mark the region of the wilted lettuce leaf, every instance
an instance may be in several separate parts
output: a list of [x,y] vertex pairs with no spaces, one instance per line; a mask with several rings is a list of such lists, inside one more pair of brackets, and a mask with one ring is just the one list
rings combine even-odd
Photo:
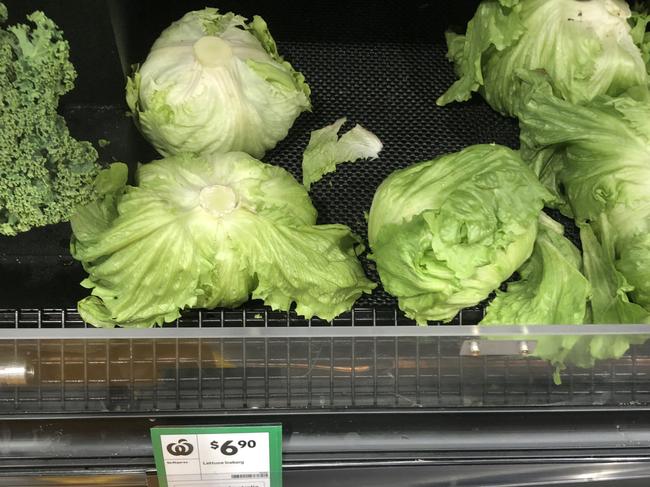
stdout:
[[371,132],[357,124],[339,138],[337,133],[346,122],[346,118],[340,118],[332,124],[311,132],[310,140],[304,153],[302,163],[303,183],[309,191],[311,184],[320,180],[323,175],[335,171],[338,164],[346,162],[353,162],[363,159],[376,159],[383,146],[382,142]]

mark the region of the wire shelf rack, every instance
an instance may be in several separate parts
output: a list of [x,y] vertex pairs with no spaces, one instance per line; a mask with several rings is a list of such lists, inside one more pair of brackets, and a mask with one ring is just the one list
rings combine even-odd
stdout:
[[[0,327],[26,333],[32,330],[43,333],[50,331],[46,338],[0,339],[0,415],[48,413],[77,414],[98,412],[137,413],[297,410],[463,408],[501,407],[650,406],[650,343],[632,346],[622,359],[599,362],[593,369],[567,368],[562,374],[562,385],[553,384],[553,368],[543,360],[521,355],[466,356],[460,353],[464,343],[471,338],[475,316],[458,317],[463,329],[452,336],[384,335],[371,333],[390,326],[410,331],[428,329],[421,327],[400,327],[412,323],[393,309],[356,309],[331,326],[317,320],[302,320],[291,314],[260,309],[197,311],[190,313],[168,327],[173,330],[212,329],[210,337],[192,337],[93,338],[98,330],[87,326],[74,309],[42,309],[0,310]],[[280,331],[275,335],[220,337],[220,332],[247,328]],[[368,333],[339,336],[328,331],[341,330],[344,325]],[[55,333],[77,329],[83,338],[57,339]],[[305,333],[293,336],[282,333],[298,327]],[[456,330],[462,327],[428,327]]]

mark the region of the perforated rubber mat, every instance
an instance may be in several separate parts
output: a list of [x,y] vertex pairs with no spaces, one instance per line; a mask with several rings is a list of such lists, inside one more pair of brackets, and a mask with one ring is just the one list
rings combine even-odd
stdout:
[[[348,122],[343,131],[358,122],[377,134],[384,143],[384,149],[377,160],[340,165],[337,171],[326,176],[312,187],[313,202],[319,212],[319,223],[342,223],[348,225],[358,234],[366,238],[365,212],[369,210],[375,190],[384,178],[396,169],[474,144],[494,142],[512,147],[518,146],[517,123],[494,112],[477,96],[471,102],[443,107],[436,106],[435,100],[455,79],[453,68],[445,57],[446,47],[441,43],[339,43],[279,42],[280,51],[306,78],[312,89],[313,111],[300,116],[287,138],[265,157],[264,161],[284,167],[300,180],[302,154],[312,131],[346,115]],[[80,266],[68,254],[69,226],[63,225],[35,230],[16,238],[0,240],[0,269],[12,282],[0,296],[0,305],[9,307],[24,306],[71,306],[86,292],[77,285],[84,276]],[[94,140],[104,137],[112,141],[111,145],[100,151],[103,161],[123,160],[133,163],[157,157],[154,151],[140,140],[122,106],[100,106],[84,104],[65,107],[64,113],[76,137]],[[365,296],[358,302],[359,306],[395,305],[395,300],[379,288],[370,296]],[[363,260],[369,277],[379,281],[371,263]]]
[[[376,187],[394,170],[478,143],[498,143],[516,147],[518,143],[516,123],[493,112],[479,97],[474,102],[445,107],[436,107],[435,100],[456,77],[445,56],[446,50],[443,45],[395,44],[350,45],[340,44],[282,44],[282,51],[305,75],[313,91],[313,112],[302,116],[289,135],[265,160],[286,167],[299,179],[302,153],[308,141],[310,131],[330,123],[342,116],[348,116],[348,129],[355,123],[360,123],[378,135],[384,143],[384,149],[377,160],[340,165],[336,172],[326,176],[312,188],[312,197],[322,223],[340,222],[348,225],[366,239],[364,212],[369,210]],[[378,288],[372,296],[362,298],[359,305],[394,304],[394,299]],[[366,261],[369,274],[376,279],[376,275]]]
[[[313,202],[319,212],[319,223],[342,223],[348,225],[358,234],[366,238],[365,212],[369,210],[375,190],[384,178],[396,169],[474,144],[494,142],[514,147],[518,144],[516,122],[494,113],[479,97],[468,103],[439,108],[434,101],[455,78],[452,67],[446,59],[444,45],[414,44],[330,44],[294,42],[279,44],[281,51],[305,76],[312,89],[313,110],[299,117],[287,138],[263,159],[284,167],[300,180],[302,154],[312,131],[346,115],[348,122],[343,131],[358,122],[377,134],[384,143],[384,149],[377,160],[340,165],[336,172],[327,175],[312,187]],[[72,261],[67,252],[69,225],[36,230],[17,238],[1,240],[2,264],[16,278],[14,287],[1,298],[3,305],[72,305],[84,292],[77,286],[83,274],[78,263]],[[134,138],[131,122],[119,107],[69,106],[65,114],[73,131],[80,137],[92,140],[106,135],[113,143],[101,154],[104,160],[125,160],[124,149],[119,138]],[[379,288],[370,296],[363,296],[358,306],[395,305],[395,300]],[[136,151],[138,160],[156,157],[153,151],[145,147]],[[364,261],[369,277],[378,280],[371,263]]]

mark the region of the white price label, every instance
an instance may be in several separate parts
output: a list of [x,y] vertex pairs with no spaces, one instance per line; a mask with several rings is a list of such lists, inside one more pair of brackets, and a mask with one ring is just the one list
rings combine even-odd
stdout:
[[187,433],[176,430],[167,432],[164,428],[160,428],[160,434],[154,438],[154,447],[159,438],[160,465],[158,471],[164,470],[165,486],[173,487],[276,487],[272,483],[274,467],[272,463],[273,457],[271,453],[271,433],[267,431],[256,431],[246,432],[234,431],[224,428],[227,432],[214,432],[220,428],[206,428],[205,432],[192,428],[187,428]]

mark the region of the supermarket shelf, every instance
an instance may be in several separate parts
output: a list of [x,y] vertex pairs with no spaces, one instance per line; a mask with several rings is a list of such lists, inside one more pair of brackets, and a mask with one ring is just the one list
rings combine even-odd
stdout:
[[[308,415],[286,417],[272,416],[257,419],[234,416],[210,419],[209,424],[271,422],[283,422],[285,483],[290,486],[319,485],[362,485],[372,478],[373,485],[494,486],[572,485],[587,481],[619,486],[636,485],[622,482],[650,478],[650,424],[646,418],[624,412],[594,413],[514,414],[487,413],[469,418],[460,414],[450,416],[398,414],[382,417],[383,428],[378,431],[374,415],[337,415],[320,422]],[[145,473],[154,468],[149,431],[154,426],[189,424],[204,424],[207,420],[198,418],[159,419],[98,419],[92,423],[72,419],[46,422],[18,419],[4,424],[0,444],[0,482],[4,485],[62,485],[49,483],[26,483],[25,477],[38,473],[41,478],[94,473],[103,475],[108,485],[144,485]],[[138,480],[140,484],[110,483],[109,472],[117,481]],[[20,479],[23,483],[7,484],[4,479]]]
[[484,327],[451,325],[447,326],[409,327],[376,326],[371,328],[349,327],[328,328],[320,327],[276,328],[258,327],[236,328],[187,328],[169,327],[142,329],[138,328],[128,328],[28,329],[3,330],[0,336],[0,340],[33,340],[37,339],[50,340],[55,339],[78,340],[91,339],[95,340],[152,339],[222,339],[285,338],[339,338],[420,337],[529,337],[533,338],[547,336],[642,335],[650,337],[650,325],[543,325],[531,326],[509,325]]

